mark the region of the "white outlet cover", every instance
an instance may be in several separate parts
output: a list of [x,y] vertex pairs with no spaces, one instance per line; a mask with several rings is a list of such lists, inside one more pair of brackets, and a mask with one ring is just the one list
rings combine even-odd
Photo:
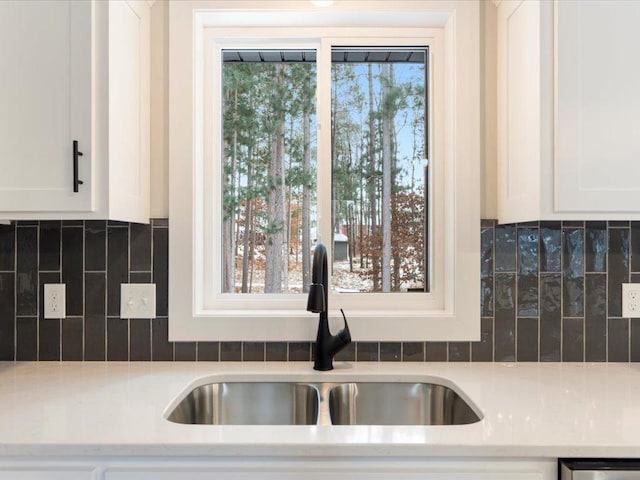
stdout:
[[121,284],[121,302],[120,317],[124,319],[130,319],[141,318],[148,319],[156,317],[156,284],[152,283],[148,284]]
[[65,284],[44,284],[44,319],[62,319],[66,317],[66,288]]
[[628,318],[640,318],[640,283],[622,283],[622,316]]

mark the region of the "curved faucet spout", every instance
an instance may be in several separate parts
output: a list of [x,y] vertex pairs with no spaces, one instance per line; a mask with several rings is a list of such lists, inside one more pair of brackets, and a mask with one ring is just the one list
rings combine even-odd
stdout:
[[333,357],[352,341],[345,314],[341,309],[345,326],[333,337],[330,332],[328,322],[328,271],[327,252],[324,244],[318,243],[314,251],[312,274],[312,282],[309,290],[307,306],[307,310],[314,313],[319,313],[319,321],[314,358],[314,369],[324,371],[333,369]]

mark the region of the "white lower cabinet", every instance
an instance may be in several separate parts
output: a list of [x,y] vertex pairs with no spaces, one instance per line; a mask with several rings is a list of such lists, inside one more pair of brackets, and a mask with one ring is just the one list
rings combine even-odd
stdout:
[[0,480],[99,480],[99,471],[95,468],[68,468],[55,465],[42,464],[34,467],[14,467],[0,468]]
[[268,460],[252,458],[185,460],[179,458],[153,459],[94,458],[90,460],[72,460],[56,462],[46,459],[0,461],[0,480],[301,480],[325,480],[329,479],[350,480],[557,480],[557,459],[475,459],[451,458],[446,460],[393,458],[385,459],[361,457],[344,459],[328,458],[321,459],[295,458],[288,460]]
[[375,459],[361,458],[356,460],[314,459],[297,459],[290,461],[277,461],[271,462],[247,460],[194,462],[168,461],[144,465],[114,465],[105,467],[104,480],[300,480],[324,480],[329,479],[352,480],[555,480],[557,476],[557,464],[555,460],[495,460],[491,461],[459,459],[445,460],[419,460],[393,459],[382,461]]

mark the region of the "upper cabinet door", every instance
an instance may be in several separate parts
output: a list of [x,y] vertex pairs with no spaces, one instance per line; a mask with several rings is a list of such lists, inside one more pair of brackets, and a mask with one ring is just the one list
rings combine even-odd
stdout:
[[499,69],[497,77],[498,97],[498,169],[499,181],[498,197],[499,219],[507,218],[512,222],[536,218],[539,214],[541,139],[541,112],[540,83],[541,69],[540,22],[541,4],[536,1],[514,0],[505,0],[500,5],[497,18],[498,60]]
[[143,221],[149,217],[150,187],[149,183],[150,157],[150,8],[146,0],[110,0],[109,4],[109,97],[108,101],[109,119],[109,212],[112,217]]
[[640,41],[640,3],[623,0],[612,1],[555,2],[556,89],[555,174],[556,209],[565,212],[637,212],[640,208],[640,63],[637,58]]
[[[89,211],[93,210],[92,193],[92,123],[91,58],[92,40],[91,17],[92,1],[59,0],[37,1],[0,1],[0,124],[0,211],[24,212],[29,211]],[[78,158],[78,178],[84,183],[74,192],[73,140],[78,140],[78,150],[84,154]]]

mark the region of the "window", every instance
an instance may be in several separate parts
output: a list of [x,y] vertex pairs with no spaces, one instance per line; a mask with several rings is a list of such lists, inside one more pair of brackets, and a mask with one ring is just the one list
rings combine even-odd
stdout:
[[331,196],[332,292],[409,292],[428,291],[427,207],[428,203],[426,126],[427,70],[427,47],[331,47],[331,123],[330,136],[332,173],[330,185],[318,178],[316,136],[317,127],[315,94],[317,82],[316,50],[222,49],[222,184],[218,190],[222,190],[222,293],[305,293],[309,291],[311,255],[318,233],[317,196]]
[[[393,2],[393,12],[374,8],[361,9],[358,2],[341,2],[341,10],[329,12],[308,7],[304,17],[296,11],[242,8],[237,11],[197,9],[189,1],[172,6],[171,16],[170,303],[170,339],[175,340],[311,340],[315,334],[316,318],[305,311],[309,260],[314,240],[326,244],[332,256],[332,287],[329,302],[330,312],[345,309],[356,340],[443,339],[473,339],[479,334],[479,255],[477,170],[478,120],[458,105],[477,111],[478,99],[470,83],[478,71],[458,81],[458,74],[477,63],[477,54],[452,25],[478,16],[466,3],[454,17],[458,2],[451,2],[449,15],[409,2]],[[474,294],[474,302],[461,300],[465,294]],[[470,102],[459,104],[466,94]],[[386,2],[367,2],[384,7]]]

